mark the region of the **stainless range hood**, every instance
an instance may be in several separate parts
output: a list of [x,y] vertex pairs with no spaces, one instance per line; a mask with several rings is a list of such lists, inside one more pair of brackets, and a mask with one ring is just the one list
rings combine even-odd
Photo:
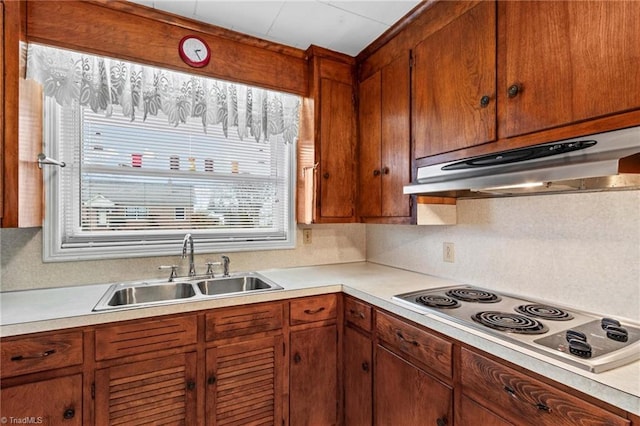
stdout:
[[477,198],[516,195],[530,195],[542,193],[635,189],[640,189],[640,126],[618,130],[495,153],[447,163],[417,168],[417,182],[404,187],[404,194],[414,194],[446,196],[460,198]]

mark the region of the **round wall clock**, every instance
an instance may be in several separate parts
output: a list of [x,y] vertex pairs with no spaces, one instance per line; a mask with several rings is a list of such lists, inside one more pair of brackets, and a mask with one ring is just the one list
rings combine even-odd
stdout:
[[209,62],[211,55],[210,49],[206,42],[200,37],[193,35],[189,35],[184,37],[180,40],[178,49],[180,56],[184,62],[190,66],[199,68],[206,66]]

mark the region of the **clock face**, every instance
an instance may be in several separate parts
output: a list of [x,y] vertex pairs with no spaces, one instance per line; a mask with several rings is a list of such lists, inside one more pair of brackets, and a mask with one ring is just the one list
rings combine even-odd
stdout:
[[179,44],[179,53],[184,62],[193,67],[205,67],[209,62],[211,53],[209,48],[205,41],[198,37],[190,35],[183,38]]

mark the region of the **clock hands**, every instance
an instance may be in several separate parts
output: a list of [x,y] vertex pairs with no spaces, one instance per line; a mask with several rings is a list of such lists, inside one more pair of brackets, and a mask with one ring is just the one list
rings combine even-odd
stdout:
[[200,56],[199,52],[201,52],[201,49],[195,49],[194,52],[200,61],[201,60],[203,59]]

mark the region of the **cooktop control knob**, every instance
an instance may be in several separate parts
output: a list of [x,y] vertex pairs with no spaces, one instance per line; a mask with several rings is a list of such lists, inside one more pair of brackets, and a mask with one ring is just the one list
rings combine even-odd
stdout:
[[566,331],[566,340],[569,342],[573,339],[585,342],[587,341],[587,338],[585,334],[581,332],[570,329]]
[[608,338],[616,341],[623,342],[628,342],[628,331],[624,328],[611,325],[605,328],[606,334]]
[[611,318],[605,318],[607,317],[601,319],[601,327],[606,330],[608,326],[613,326],[620,327],[621,325],[619,321],[615,319]]
[[570,339],[569,342],[569,352],[572,354],[582,358],[591,358],[592,354],[592,350],[590,344],[584,341],[576,339]]

